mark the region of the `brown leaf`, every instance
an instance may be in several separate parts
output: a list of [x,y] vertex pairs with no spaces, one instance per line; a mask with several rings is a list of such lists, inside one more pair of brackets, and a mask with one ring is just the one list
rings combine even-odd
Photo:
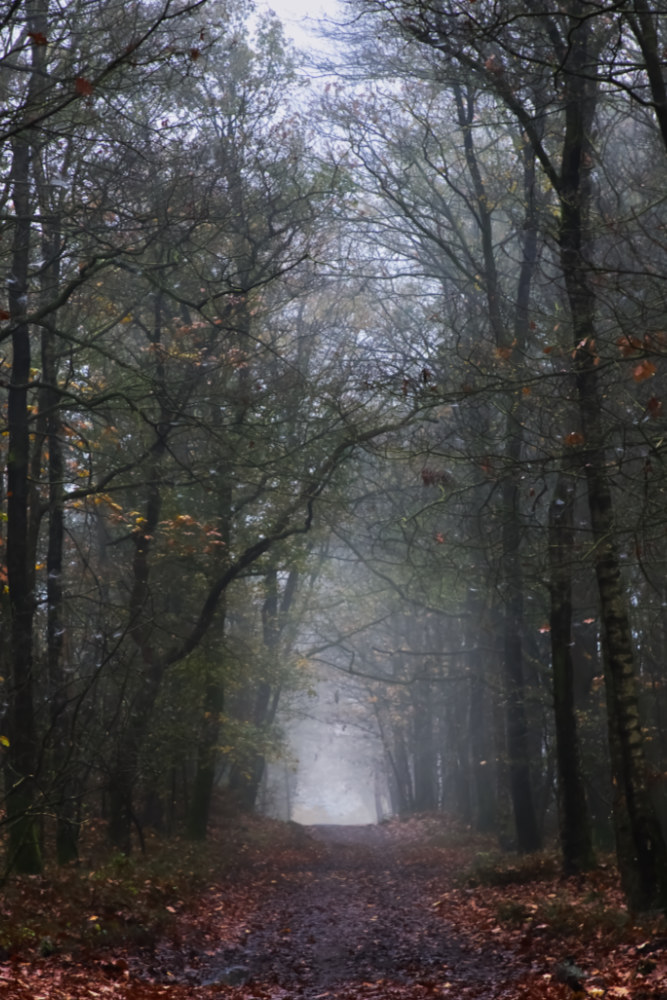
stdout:
[[77,77],[75,80],[75,91],[81,96],[91,96],[93,92],[93,85],[89,80],[83,77]]
[[502,345],[496,348],[496,356],[501,359],[505,360],[509,359],[515,346],[516,346],[517,342],[516,337],[511,344],[507,345]]
[[627,357],[640,350],[642,346],[640,341],[635,337],[627,335],[619,338],[616,342],[623,356]]
[[663,415],[663,402],[653,395],[648,401],[646,405],[647,412],[652,419],[656,419]]
[[633,379],[639,383],[655,375],[657,371],[655,364],[648,360],[644,360],[633,369]]

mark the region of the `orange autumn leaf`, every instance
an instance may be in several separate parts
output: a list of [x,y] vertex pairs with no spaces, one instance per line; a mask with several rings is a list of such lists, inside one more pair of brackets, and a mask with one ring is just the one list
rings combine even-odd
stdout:
[[616,343],[624,357],[626,357],[642,349],[642,343],[635,337],[624,335],[618,339]]
[[565,437],[564,442],[566,446],[571,447],[577,446],[583,444],[585,440],[584,436],[579,432],[571,432]]
[[644,360],[633,369],[633,379],[637,382],[641,382],[655,375],[657,370],[655,364],[648,360]]

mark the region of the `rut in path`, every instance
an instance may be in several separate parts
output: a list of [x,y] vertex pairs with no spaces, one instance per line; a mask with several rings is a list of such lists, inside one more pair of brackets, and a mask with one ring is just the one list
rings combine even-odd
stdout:
[[[464,944],[435,904],[442,886],[435,860],[420,854],[413,856],[385,827],[308,827],[301,863],[300,854],[288,869],[268,871],[254,883],[252,908],[241,941],[226,943],[221,939],[219,952],[200,954],[193,948],[176,977],[193,985],[228,987],[223,995],[250,997],[327,997],[378,996],[415,998],[425,996],[474,997],[479,1000],[512,996],[512,957],[493,950],[492,943],[482,949]],[[176,971],[180,957],[172,953],[170,968]]]

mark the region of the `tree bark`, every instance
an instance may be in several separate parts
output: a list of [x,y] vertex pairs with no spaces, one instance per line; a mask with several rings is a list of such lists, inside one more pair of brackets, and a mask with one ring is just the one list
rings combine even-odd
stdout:
[[193,786],[192,799],[188,810],[187,831],[189,839],[202,841],[206,838],[214,789],[221,714],[224,708],[224,687],[220,678],[209,673],[206,684],[203,708],[204,712],[204,721],[198,744],[197,763]]
[[11,184],[16,216],[12,252],[12,269],[8,283],[9,312],[12,329],[12,364],[8,403],[7,511],[7,573],[11,619],[11,651],[12,673],[9,716],[10,720],[6,775],[9,834],[8,866],[21,873],[39,873],[42,867],[38,827],[36,774],[38,764],[33,686],[34,555],[30,545],[29,516],[30,501],[28,476],[30,452],[30,421],[28,391],[31,363],[30,331],[27,316],[28,278],[31,240],[30,145],[28,134],[20,133],[12,142]]
[[[504,449],[504,463],[502,486],[503,518],[500,569],[502,601],[502,659],[505,690],[508,770],[518,849],[522,854],[537,850],[541,847],[541,836],[536,814],[530,771],[529,724],[526,710],[523,636],[524,624],[523,577],[520,549],[522,533],[518,473],[523,447],[523,425],[521,417],[521,401],[511,391],[508,395]],[[491,205],[478,164],[473,140],[474,104],[471,90],[464,96],[462,88],[455,84],[454,91],[460,125],[463,130],[466,161],[473,185],[484,263],[484,280],[490,325],[496,348],[503,356],[524,345],[527,329],[531,280],[536,260],[536,223],[534,209],[534,158],[528,147],[524,147],[524,191],[527,200],[524,230],[524,251],[519,277],[512,328],[508,330],[500,307],[501,297],[495,257]]]
[[433,730],[434,724],[432,709],[432,693],[428,682],[416,681],[413,686],[412,695],[412,706],[413,712],[412,725],[414,809],[419,812],[426,812],[435,809],[436,805],[435,771]]
[[572,654],[572,576],[574,479],[561,471],[549,510],[549,538],[548,542],[549,562],[550,624],[559,808],[559,829],[564,871],[571,874],[588,870],[595,864],[587,802],[581,764],[574,695],[574,668]]
[[[29,389],[31,362],[30,328],[28,321],[28,287],[32,241],[31,152],[32,132],[29,122],[40,106],[45,80],[43,46],[33,45],[29,81],[24,113],[25,126],[12,138],[10,182],[15,213],[12,249],[12,268],[7,282],[12,346],[12,365],[8,398],[7,517],[7,574],[11,620],[11,654],[12,668],[9,715],[10,719],[6,774],[9,833],[8,865],[21,873],[40,873],[42,865],[39,835],[37,772],[39,764],[34,700],[33,651],[35,532],[30,525],[30,426]],[[34,32],[43,32],[45,25],[45,8],[42,3],[28,4],[28,28]]]
[[489,723],[490,713],[486,697],[481,655],[476,650],[472,655],[470,687],[469,697],[470,749],[472,760],[471,768],[474,784],[474,817],[475,827],[479,832],[488,833],[496,828],[496,815],[497,811],[496,794],[493,777],[495,769],[493,765],[494,754],[491,739],[493,730]]
[[631,629],[620,565],[612,493],[607,471],[595,344],[595,300],[585,253],[590,186],[588,180],[591,158],[588,147],[597,87],[585,71],[592,57],[587,45],[592,26],[583,17],[583,5],[576,3],[572,12],[582,16],[573,22],[566,87],[565,120],[560,189],[561,214],[559,238],[561,265],[571,312],[578,406],[583,437],[582,460],[586,477],[602,628],[609,740],[614,788],[614,817],[619,867],[626,896],[632,909],[667,908],[667,847],[649,795],[639,711]]

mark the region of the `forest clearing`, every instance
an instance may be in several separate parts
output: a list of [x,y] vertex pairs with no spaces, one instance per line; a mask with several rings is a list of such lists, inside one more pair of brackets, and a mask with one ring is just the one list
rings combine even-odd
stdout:
[[0,969],[0,994],[8,1000],[159,1000],[287,1000],[292,997],[307,1000],[416,1000],[445,997],[467,1000],[571,1000],[572,996],[663,1000],[667,995],[667,925],[662,917],[632,921],[625,909],[613,867],[604,865],[582,877],[560,878],[555,854],[522,858],[498,855],[492,845],[439,816],[424,816],[374,826],[302,828],[253,818],[220,830],[207,848],[209,876],[200,856],[196,877],[171,854],[159,876],[146,860],[91,872],[73,871],[54,880],[30,877],[17,884],[2,907],[0,940],[5,942]]

